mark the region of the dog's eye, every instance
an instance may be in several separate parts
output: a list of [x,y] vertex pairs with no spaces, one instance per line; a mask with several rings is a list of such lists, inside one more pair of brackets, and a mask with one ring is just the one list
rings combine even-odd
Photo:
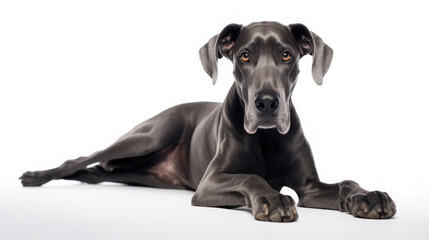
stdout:
[[243,52],[241,55],[241,58],[243,62],[248,62],[250,59],[249,54],[247,52]]
[[282,58],[283,61],[289,61],[291,58],[291,54],[288,52],[284,52]]

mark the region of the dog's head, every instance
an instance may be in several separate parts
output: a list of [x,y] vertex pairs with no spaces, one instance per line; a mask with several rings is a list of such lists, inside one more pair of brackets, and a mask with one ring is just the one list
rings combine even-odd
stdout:
[[333,54],[332,49],[323,42],[321,38],[301,24],[292,24],[287,26],[274,22],[260,22],[244,26],[236,24],[231,24],[227,26],[217,35],[213,37],[199,51],[200,57],[203,67],[213,80],[213,84],[217,81],[217,60],[223,56],[231,60],[234,66],[234,73],[237,92],[244,104],[245,111],[244,120],[244,127],[247,133],[254,134],[258,128],[276,128],[280,134],[286,134],[290,127],[290,105],[291,97],[299,71],[299,59],[308,54],[313,55],[312,75],[315,82],[321,86],[323,77],[329,68]]

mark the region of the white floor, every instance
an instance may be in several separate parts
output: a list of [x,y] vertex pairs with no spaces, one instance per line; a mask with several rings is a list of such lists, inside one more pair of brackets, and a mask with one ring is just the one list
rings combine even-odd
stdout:
[[74,182],[58,181],[50,183],[42,187],[24,188],[17,181],[1,188],[0,211],[0,240],[25,239],[174,239],[269,239],[273,238],[288,239],[413,239],[426,239],[429,235],[426,218],[429,209],[427,205],[420,205],[412,199],[397,199],[398,213],[395,218],[388,220],[368,220],[355,218],[348,214],[325,210],[298,208],[299,220],[293,223],[271,223],[255,221],[247,208],[233,210],[214,208],[192,207],[189,202],[193,194],[191,191],[157,189],[140,187],[134,187],[112,184],[91,185]]

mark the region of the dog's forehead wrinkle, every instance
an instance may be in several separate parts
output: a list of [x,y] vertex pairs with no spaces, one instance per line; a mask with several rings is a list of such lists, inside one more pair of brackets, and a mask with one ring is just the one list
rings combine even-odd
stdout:
[[289,29],[284,25],[277,22],[269,22],[265,21],[263,22],[258,22],[252,23],[246,26],[243,30],[245,30],[257,32],[264,33],[268,31],[285,31]]
[[250,35],[257,36],[261,36],[264,38],[274,34],[277,36],[293,37],[292,33],[288,27],[282,24],[275,22],[261,22],[259,23],[254,23],[250,24],[243,28],[242,32],[247,34]]

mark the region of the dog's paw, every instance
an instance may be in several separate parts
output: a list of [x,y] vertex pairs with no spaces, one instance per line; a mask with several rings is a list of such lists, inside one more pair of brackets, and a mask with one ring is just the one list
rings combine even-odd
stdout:
[[256,198],[252,207],[253,214],[256,219],[261,221],[284,222],[289,222],[297,220],[298,216],[294,200],[290,196],[286,196],[282,194],[278,193],[273,193],[262,196]]
[[346,203],[347,209],[342,209],[350,212],[353,216],[357,217],[375,219],[385,219],[390,218],[395,215],[396,211],[396,207],[393,201],[387,193],[378,191],[372,191],[365,193],[357,193],[352,195],[346,199]]
[[33,172],[27,171],[18,179],[20,179],[23,186],[40,186],[52,180],[49,176],[42,171],[37,171]]

